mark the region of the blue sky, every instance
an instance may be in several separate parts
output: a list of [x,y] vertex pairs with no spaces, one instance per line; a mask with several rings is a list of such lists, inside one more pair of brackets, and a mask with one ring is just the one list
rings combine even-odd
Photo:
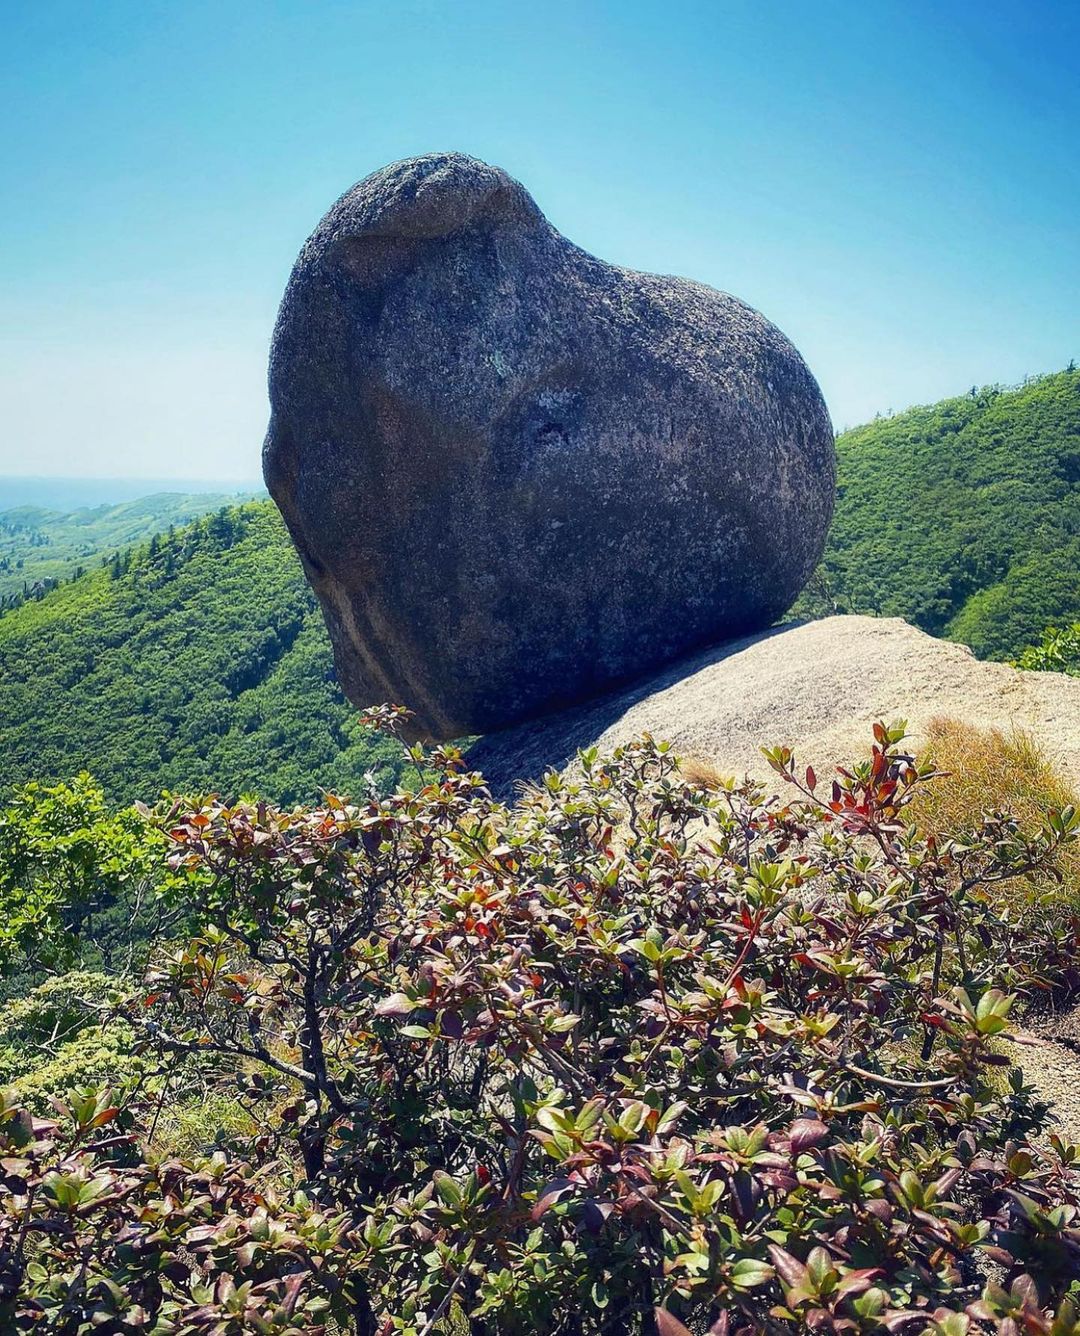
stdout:
[[296,250],[335,196],[384,162],[424,151],[458,148],[501,165],[525,182],[551,220],[575,242],[614,262],[702,279],[756,305],[797,343],[821,382],[837,428],[989,381],[1013,382],[1080,356],[1080,5],[1029,0],[852,0],[641,0],[523,3],[472,0],[316,1],[0,0],[0,108],[4,124],[0,192],[0,473],[252,478],[266,418],[265,359],[275,311]]

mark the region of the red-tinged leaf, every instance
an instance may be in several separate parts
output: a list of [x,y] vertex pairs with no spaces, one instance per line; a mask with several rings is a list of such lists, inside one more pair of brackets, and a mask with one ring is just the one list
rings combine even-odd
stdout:
[[144,1006],[148,1008],[154,1005],[159,999],[159,994],[152,993],[146,996],[144,1000]]
[[656,1308],[654,1312],[656,1327],[659,1336],[693,1336],[688,1328],[678,1319],[664,1308]]
[[806,778],[806,785],[812,790],[816,789],[817,781],[816,774],[812,766],[807,766],[805,779]]
[[808,1273],[804,1264],[784,1249],[776,1245],[769,1245],[768,1250],[769,1254],[776,1271],[784,1285],[788,1288],[805,1284],[808,1278]]
[[460,1013],[453,1011],[447,1011],[442,1013],[440,1020],[440,1026],[441,1034],[447,1038],[456,1040],[461,1038],[464,1032],[464,1026]]
[[554,1180],[548,1185],[532,1209],[531,1216],[534,1221],[538,1219],[565,1194],[572,1189],[572,1183],[566,1178]]
[[828,1128],[821,1120],[806,1118],[795,1120],[789,1130],[789,1134],[791,1149],[794,1154],[798,1154],[819,1144],[828,1139],[829,1133]]
[[937,1028],[947,1028],[949,1023],[944,1017],[939,1014],[933,1013],[921,1013],[919,1018],[921,1022],[929,1026]]
[[306,1272],[299,1271],[285,1279],[284,1286],[283,1306],[287,1315],[292,1316],[295,1310],[296,1304],[306,1279]]
[[729,1313],[725,1310],[709,1328],[708,1336],[729,1336],[730,1328]]
[[849,1272],[843,1276],[836,1290],[836,1294],[848,1297],[854,1297],[864,1292],[872,1286],[875,1279],[882,1275],[881,1268],[867,1268]]
[[608,1217],[614,1209],[613,1204],[609,1202],[601,1202],[592,1199],[585,1201],[582,1213],[582,1222],[587,1230],[594,1235],[598,1234],[602,1229]]
[[925,1330],[926,1324],[926,1313],[915,1310],[896,1310],[896,1311],[878,1316],[877,1321],[890,1332],[901,1332],[918,1324],[918,1330]]

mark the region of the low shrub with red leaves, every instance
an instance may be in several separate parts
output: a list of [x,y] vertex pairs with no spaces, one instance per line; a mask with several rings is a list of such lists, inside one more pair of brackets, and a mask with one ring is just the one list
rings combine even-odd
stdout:
[[[175,805],[164,824],[199,934],[158,954],[133,1019],[165,1065],[215,1055],[263,1122],[242,1163],[159,1164],[95,1131],[65,1144],[8,1110],[8,1187],[0,1217],[0,1289],[15,1332],[317,1333],[331,1317],[363,1336],[504,1333],[764,1332],[1080,1333],[1069,1295],[1080,1280],[1079,1151],[1047,1133],[1049,1115],[1014,1065],[1008,1018],[1018,996],[1050,987],[1077,947],[1074,923],[1004,911],[1004,889],[1043,872],[1080,827],[1075,811],[1050,812],[1036,829],[997,814],[962,839],[924,838],[908,821],[912,800],[934,776],[905,753],[902,726],[877,726],[871,756],[825,787],[784,748],[768,753],[785,791],[684,776],[668,749],[646,738],[605,758],[584,752],[580,780],[550,776],[511,808],[497,803],[451,748],[418,757],[434,776],[413,790],[354,804],[329,795],[316,811],[208,801]],[[46,1185],[57,1172],[74,1183],[67,1205]]]

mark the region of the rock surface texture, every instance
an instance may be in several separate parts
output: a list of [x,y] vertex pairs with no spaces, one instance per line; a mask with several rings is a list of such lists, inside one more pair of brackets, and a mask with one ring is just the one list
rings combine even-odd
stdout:
[[547,768],[564,769],[580,749],[596,743],[603,753],[646,732],[672,743],[677,754],[710,761],[721,773],[778,782],[759,752],[762,746],[789,745],[822,776],[869,753],[873,722],[906,717],[917,747],[929,722],[937,716],[952,717],[982,728],[1021,728],[1033,735],[1064,777],[1080,786],[1080,680],[1056,673],[1023,672],[1004,664],[978,661],[965,646],[932,638],[899,619],[840,616],[783,627],[691,658],[629,691],[614,693],[590,705],[485,738],[470,750],[469,763],[482,770],[497,792],[508,797],[519,782],[539,777]]
[[524,188],[500,169],[451,153],[398,162],[365,179],[336,203],[304,246],[287,287],[275,332],[270,367],[271,420],[264,451],[265,480],[287,523],[327,619],[343,689],[358,706],[392,699],[416,711],[418,733],[441,739],[503,727],[640,677],[690,650],[768,626],[790,606],[819,558],[833,507],[833,434],[819,388],[794,347],[743,302],[698,283],[625,270],[585,254],[548,223]]

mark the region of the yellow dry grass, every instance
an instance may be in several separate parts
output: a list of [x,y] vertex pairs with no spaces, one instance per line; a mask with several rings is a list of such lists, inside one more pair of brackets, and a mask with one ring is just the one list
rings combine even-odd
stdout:
[[[1023,829],[1034,829],[1044,824],[1047,811],[1080,804],[1077,795],[1057,772],[1030,735],[1018,729],[1008,731],[980,729],[949,717],[932,720],[924,754],[943,774],[924,786],[914,805],[912,814],[922,830],[940,836],[966,833],[977,829],[985,813],[993,811],[1014,815]],[[1056,887],[1057,896],[1080,901],[1080,841],[1074,841],[1059,852],[1055,864],[1063,879]],[[1041,893],[1056,886],[1050,877],[1036,883]]]
[[679,758],[679,771],[686,782],[699,788],[708,789],[722,788],[730,777],[721,773],[711,761],[695,756],[688,756]]

